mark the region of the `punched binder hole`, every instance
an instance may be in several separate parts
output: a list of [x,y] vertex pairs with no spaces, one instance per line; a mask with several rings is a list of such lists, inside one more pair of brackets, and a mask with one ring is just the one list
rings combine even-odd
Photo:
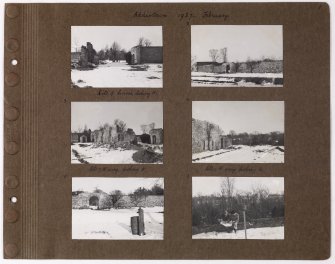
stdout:
[[18,60],[14,59],[11,60],[11,65],[16,66],[18,64]]
[[10,198],[10,202],[13,203],[17,203],[18,200],[17,197],[13,196],[11,197]]

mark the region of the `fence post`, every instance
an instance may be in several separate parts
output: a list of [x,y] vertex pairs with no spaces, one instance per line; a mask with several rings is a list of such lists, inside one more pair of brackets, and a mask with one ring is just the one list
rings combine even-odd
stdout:
[[245,207],[243,213],[244,223],[245,237],[245,239],[247,239],[247,235],[246,220],[246,213],[245,209],[246,209]]
[[139,216],[138,229],[138,233],[140,236],[145,235],[144,217],[144,212],[142,208],[140,206],[138,212]]

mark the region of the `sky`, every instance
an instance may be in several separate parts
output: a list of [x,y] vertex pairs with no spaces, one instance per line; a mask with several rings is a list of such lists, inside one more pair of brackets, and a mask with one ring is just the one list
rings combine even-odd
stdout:
[[142,134],[140,127],[143,124],[148,124],[155,123],[155,128],[163,128],[163,102],[71,102],[71,131],[77,131],[79,127],[83,129],[86,123],[88,129],[95,130],[105,123],[113,124],[115,119],[121,119],[127,124],[127,128],[132,128],[136,134]]
[[197,25],[191,27],[191,51],[192,57],[196,56],[196,61],[211,61],[209,54],[209,49],[217,49],[219,50],[225,47],[227,48],[227,53],[228,61],[233,62],[239,61],[242,62],[246,61],[249,56],[252,59],[261,59],[263,56],[266,57],[278,59],[283,59],[283,42],[282,25],[242,25]]
[[[252,189],[260,186],[268,188],[270,194],[284,194],[284,177],[230,177],[235,179],[235,188],[237,192],[247,192],[252,191]],[[192,177],[192,196],[194,197],[200,195],[198,194],[205,195],[209,195],[213,194],[220,193],[220,188],[221,182],[224,177]]]
[[164,189],[164,178],[139,178],[135,177],[127,178],[126,177],[120,178],[93,177],[72,177],[72,191],[76,191],[80,190],[90,192],[94,191],[96,187],[107,193],[108,193],[114,190],[120,190],[126,194],[132,192],[139,187],[150,188],[156,184],[159,184]]
[[248,133],[257,131],[261,133],[267,133],[277,131],[284,132],[284,101],[192,101],[192,117],[204,121],[208,121],[219,125],[226,135],[230,130],[234,130],[237,133],[242,133],[246,132]]
[[86,42],[91,42],[94,48],[97,52],[102,49],[104,49],[108,44],[110,47],[115,40],[121,47],[121,49],[128,51],[133,47],[137,45],[140,37],[143,37],[150,40],[152,42],[152,46],[162,46],[162,26],[71,26],[71,51],[80,51],[80,46],[85,45],[86,47]]

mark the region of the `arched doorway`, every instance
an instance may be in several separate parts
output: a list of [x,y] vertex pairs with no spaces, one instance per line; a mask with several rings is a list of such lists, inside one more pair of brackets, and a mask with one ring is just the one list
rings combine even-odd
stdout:
[[153,135],[152,138],[152,144],[156,144],[156,135]]
[[90,196],[89,202],[89,206],[94,208],[97,209],[99,205],[99,198],[96,196],[92,196],[91,198]]

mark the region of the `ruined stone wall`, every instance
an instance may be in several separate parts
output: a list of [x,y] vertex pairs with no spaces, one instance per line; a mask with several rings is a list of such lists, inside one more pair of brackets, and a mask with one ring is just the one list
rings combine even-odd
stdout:
[[136,135],[132,129],[128,129],[127,131],[123,132],[123,141],[127,142],[131,142],[132,143],[136,141]]
[[105,192],[99,193],[81,192],[83,193],[81,193],[77,195],[72,194],[72,209],[89,209],[90,207],[89,201],[91,197],[95,196],[98,198],[99,208],[97,209],[108,209],[112,208],[113,205],[111,197],[106,193]]
[[[200,65],[196,66],[196,68],[198,72],[219,73],[225,73],[227,64],[231,65],[230,66],[230,73],[250,73],[250,69],[247,64],[246,62],[242,62],[238,68],[236,70],[236,66],[234,62],[230,63],[224,63],[220,65],[213,65],[209,64],[205,65]],[[282,60],[278,60],[276,61],[263,61],[256,64],[255,65],[253,69],[253,73],[283,73],[283,62]]]
[[141,53],[140,51],[141,60],[140,58],[141,63],[163,63],[163,47],[141,47]]
[[[156,144],[158,145],[163,144],[163,129],[153,129],[149,131],[150,138],[151,144]],[[156,140],[154,138],[155,136]]]
[[208,137],[207,128],[210,123],[206,121],[196,120],[198,119],[192,119],[192,153],[196,153],[208,150],[217,150],[221,148],[222,148],[221,139],[223,136],[223,132],[219,126],[214,124],[214,128],[210,130],[210,137]]
[[77,133],[71,133],[71,141],[72,143],[76,143],[79,142],[79,134]]
[[120,208],[131,208],[136,206],[137,207],[141,206],[142,207],[153,207],[157,206],[164,207],[164,195],[154,195],[144,196],[140,198],[137,199],[139,199],[138,203],[134,202],[132,197],[128,195],[125,195],[121,198],[115,203],[115,207]]
[[[263,61],[255,64],[253,68],[253,73],[283,73],[283,62],[282,60],[279,60],[275,61]],[[238,69],[238,72],[245,73],[250,73],[250,66],[249,68],[246,62],[243,62]],[[235,72],[237,71],[235,70],[234,70]]]
[[131,62],[133,64],[140,64],[141,62],[141,47],[137,46],[135,48],[134,46],[131,50],[132,59]]

